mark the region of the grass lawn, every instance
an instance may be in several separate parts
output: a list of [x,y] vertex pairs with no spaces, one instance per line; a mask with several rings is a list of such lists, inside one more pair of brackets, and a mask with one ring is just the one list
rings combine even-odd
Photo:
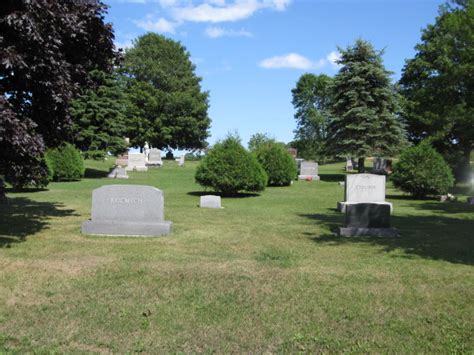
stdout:
[[[388,187],[387,199],[394,204],[393,225],[401,230],[401,238],[337,238],[330,231],[343,223],[343,215],[335,211],[336,202],[343,199],[343,188],[336,183],[343,179],[342,163],[320,167],[321,182],[297,182],[291,187],[269,188],[258,197],[223,198],[223,210],[198,209],[197,205],[202,188],[193,182],[196,163],[187,163],[185,168],[178,168],[174,162],[166,162],[164,168],[151,169],[146,173],[129,173],[131,179],[116,181],[105,177],[111,163],[88,162],[87,178],[79,182],[51,183],[48,190],[36,192],[9,193],[10,205],[0,205],[0,352],[148,352],[323,352],[420,353],[474,352],[474,207],[463,202],[443,203],[431,200],[413,200]],[[165,218],[174,222],[173,235],[160,238],[114,238],[85,236],[80,233],[80,223],[90,217],[92,189],[114,183],[152,185],[165,191]]]

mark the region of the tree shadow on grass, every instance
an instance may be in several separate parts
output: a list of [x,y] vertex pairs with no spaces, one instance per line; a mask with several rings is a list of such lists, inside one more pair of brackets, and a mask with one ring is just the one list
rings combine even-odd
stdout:
[[319,174],[320,178],[321,181],[328,182],[334,182],[345,181],[345,174]]
[[104,178],[108,176],[109,172],[110,171],[98,170],[99,169],[86,168],[84,175],[85,178]]
[[209,195],[214,195],[223,197],[228,198],[243,198],[256,197],[260,196],[260,194],[254,193],[245,193],[229,194],[225,194],[217,192],[211,191],[194,191],[186,193],[188,194],[188,195],[200,197],[200,196]]
[[[303,234],[318,244],[330,244],[334,245],[354,243],[362,243],[382,246],[386,252],[401,249],[405,254],[396,257],[406,257],[410,255],[416,255],[423,258],[470,265],[474,265],[474,220],[455,217],[449,217],[449,213],[458,213],[474,211],[473,207],[466,204],[462,205],[435,203],[427,203],[416,206],[417,209],[436,212],[432,215],[392,216],[391,220],[392,226],[399,229],[400,237],[393,238],[371,237],[340,237],[329,233],[318,237],[313,233],[306,232]],[[327,214],[300,215],[304,217],[312,219],[334,232],[344,224],[344,214],[336,213],[329,209]]]
[[25,197],[9,197],[7,202],[0,203],[0,248],[5,247],[10,247],[13,243],[17,243],[25,241],[27,237],[40,231],[49,226],[49,219],[56,217],[61,217],[77,215],[74,210],[68,209],[63,209],[63,203],[41,202],[35,201]]

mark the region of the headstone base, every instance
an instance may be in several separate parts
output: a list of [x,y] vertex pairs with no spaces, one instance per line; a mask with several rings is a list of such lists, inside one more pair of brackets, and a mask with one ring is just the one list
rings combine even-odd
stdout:
[[398,229],[394,228],[367,228],[345,227],[339,227],[339,235],[349,237],[365,236],[384,237],[398,237],[399,233]]
[[320,179],[319,175],[298,175],[298,180],[315,180],[319,181]]
[[144,172],[148,171],[148,168],[146,167],[125,167],[126,171],[133,171]]
[[166,221],[155,223],[143,223],[121,222],[117,222],[95,221],[89,220],[82,223],[82,233],[91,235],[112,236],[141,237],[140,236],[148,237],[163,236],[171,233],[172,229],[172,222]]
[[[337,205],[337,210],[343,213],[345,213],[346,209],[346,206],[350,204],[357,204],[362,202],[338,202]],[[390,206],[390,211],[392,214],[393,210],[393,206],[392,203],[388,202],[369,202],[375,204],[386,205]]]
[[148,166],[153,167],[161,167],[163,166],[163,162],[161,161],[149,161],[145,164]]

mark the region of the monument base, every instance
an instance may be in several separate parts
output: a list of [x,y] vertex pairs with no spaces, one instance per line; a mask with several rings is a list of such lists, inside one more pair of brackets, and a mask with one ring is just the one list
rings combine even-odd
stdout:
[[367,228],[345,227],[339,227],[339,235],[349,237],[365,236],[384,237],[398,237],[399,233],[398,229],[394,228]]
[[84,222],[83,222],[81,230],[83,234],[107,236],[116,236],[139,237],[139,236],[150,237],[160,236],[170,234],[172,230],[172,222],[166,221],[155,223],[144,223],[122,222],[117,222],[95,221],[89,220]]
[[[361,203],[362,202],[346,202],[342,201],[344,202],[338,202],[337,205],[337,210],[341,212],[345,213],[346,209],[346,206],[349,205]],[[392,214],[393,210],[393,206],[392,203],[388,202],[369,202],[375,204],[386,205],[390,206],[390,211]]]
[[146,163],[147,166],[154,167],[161,167],[163,166],[163,162],[154,161],[150,161]]
[[148,171],[148,168],[146,167],[126,167],[125,170],[128,171],[133,171],[144,172]]
[[321,178],[317,175],[298,175],[298,180],[314,180],[319,181],[320,179]]

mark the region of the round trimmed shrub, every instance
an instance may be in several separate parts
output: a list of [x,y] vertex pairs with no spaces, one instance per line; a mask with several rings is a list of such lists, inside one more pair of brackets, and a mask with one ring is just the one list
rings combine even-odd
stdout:
[[79,151],[72,145],[68,143],[58,148],[48,150],[46,153],[46,159],[48,166],[52,172],[53,181],[66,181],[79,180],[84,176],[85,168],[83,159]]
[[258,160],[264,169],[268,176],[268,186],[286,186],[290,185],[292,180],[296,177],[297,173],[296,165],[293,159],[286,149],[281,144],[271,142],[260,145],[256,151],[256,155]]
[[264,190],[267,182],[267,176],[264,170],[257,160],[255,156],[249,152],[242,146],[238,137],[230,136],[215,145],[203,159],[197,169],[195,177],[197,183],[205,187],[211,188],[215,191],[228,195],[235,194],[239,192],[258,192]]
[[394,171],[391,177],[394,186],[419,198],[432,195],[446,194],[451,187],[453,187],[454,181],[453,175],[449,166],[440,154],[426,142],[423,142],[418,145],[407,149],[402,153],[399,160],[394,166]]

